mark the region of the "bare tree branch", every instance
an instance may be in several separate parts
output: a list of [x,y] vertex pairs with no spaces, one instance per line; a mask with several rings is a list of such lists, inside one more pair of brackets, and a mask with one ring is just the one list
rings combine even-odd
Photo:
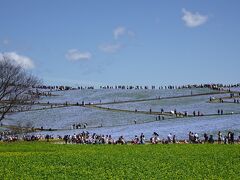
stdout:
[[33,101],[34,97],[27,93],[32,90],[32,86],[33,87],[39,84],[40,82],[37,78],[29,74],[20,66],[16,65],[12,63],[11,59],[7,58],[8,57],[3,56],[3,58],[0,62],[0,121],[4,118],[7,113],[9,113],[15,106],[16,108],[19,103],[25,103],[28,101]]

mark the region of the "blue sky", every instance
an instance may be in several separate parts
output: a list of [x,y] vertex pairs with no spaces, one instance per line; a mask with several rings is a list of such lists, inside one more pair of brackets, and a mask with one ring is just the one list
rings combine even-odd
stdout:
[[100,1],[86,0],[41,0],[36,1],[30,0],[0,0],[0,56],[4,54],[10,57],[43,80],[46,84],[91,85],[139,84],[144,85],[165,85],[172,84],[177,85],[193,83],[239,83],[240,51],[240,1],[236,0],[228,1],[219,0],[203,1],[177,0],[173,1],[143,0],[104,0]]

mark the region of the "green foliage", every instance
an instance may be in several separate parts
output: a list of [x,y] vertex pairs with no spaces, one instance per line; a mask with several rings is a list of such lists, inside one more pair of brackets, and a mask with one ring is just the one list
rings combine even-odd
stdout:
[[39,142],[16,142],[18,143],[0,144],[0,179],[238,179],[240,176],[240,145],[208,145],[142,145],[71,145],[55,144]]

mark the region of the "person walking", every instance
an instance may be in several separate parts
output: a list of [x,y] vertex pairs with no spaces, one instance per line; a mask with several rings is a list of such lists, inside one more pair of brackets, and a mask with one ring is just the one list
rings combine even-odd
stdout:
[[218,135],[218,144],[221,144],[222,138],[222,134],[219,130]]

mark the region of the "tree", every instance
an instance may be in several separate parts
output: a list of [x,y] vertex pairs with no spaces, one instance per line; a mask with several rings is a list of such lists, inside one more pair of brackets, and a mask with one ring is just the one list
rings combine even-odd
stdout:
[[35,87],[40,81],[35,77],[26,72],[24,68],[19,65],[17,65],[9,58],[5,56],[3,56],[0,60],[0,121],[3,120],[6,114],[12,111],[20,105],[22,104],[26,104],[31,101],[32,101],[34,97],[31,92],[32,92],[33,87]]

